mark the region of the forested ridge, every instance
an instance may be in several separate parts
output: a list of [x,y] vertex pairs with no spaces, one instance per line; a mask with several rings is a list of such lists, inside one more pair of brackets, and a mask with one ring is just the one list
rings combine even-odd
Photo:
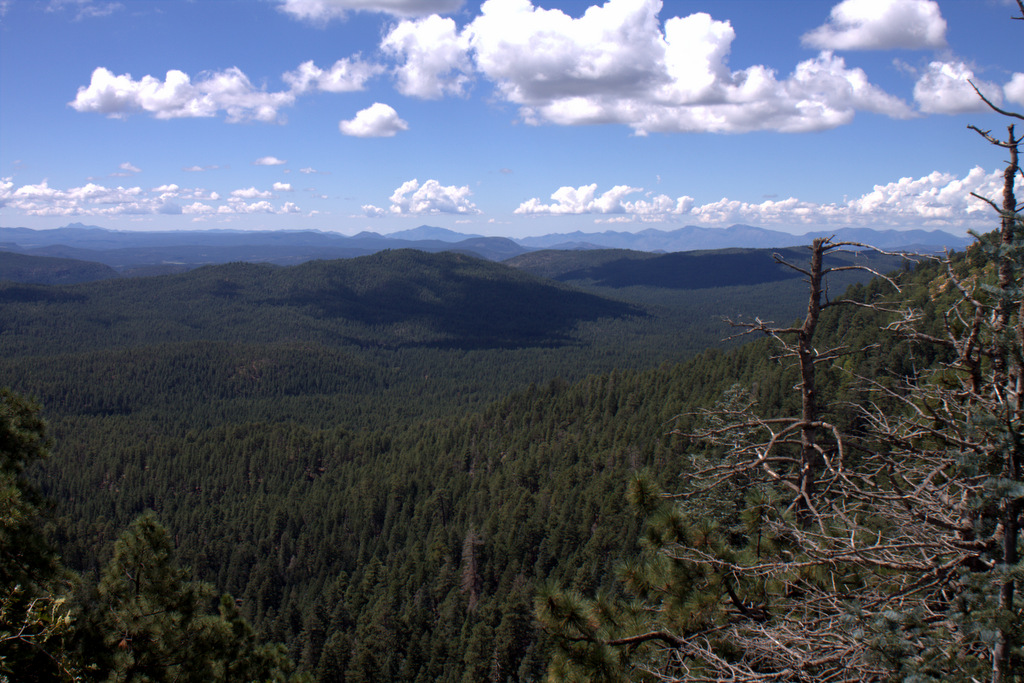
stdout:
[[[98,330],[125,325],[136,345],[85,332],[78,353],[58,352],[60,332],[36,330],[42,349],[52,333],[52,352],[44,356],[8,355],[3,372],[23,390],[45,398],[56,454],[34,472],[46,495],[54,500],[55,541],[65,563],[90,577],[109,561],[113,540],[146,509],[173,533],[176,552],[197,577],[238,598],[241,612],[267,640],[286,643],[294,663],[316,680],[540,680],[547,661],[545,636],[534,627],[533,600],[538,584],[555,581],[579,591],[614,590],[615,566],[634,552],[642,523],[625,499],[629,474],[646,470],[668,488],[690,468],[680,432],[691,414],[739,383],[755,389],[765,406],[785,411],[793,378],[763,341],[647,370],[617,370],[576,381],[544,380],[467,412],[455,400],[443,411],[418,406],[400,419],[381,420],[371,399],[395,372],[373,356],[323,344],[284,342],[270,324],[264,340],[232,332],[233,320],[214,328],[221,339],[187,340],[157,344],[122,308],[123,321],[68,320]],[[877,314],[852,308],[822,325],[850,344],[852,330],[865,337],[855,344],[885,343],[887,351],[863,355],[864,362],[895,372],[911,359],[891,338],[879,338]],[[235,299],[252,296],[247,287],[225,286],[225,274],[267,267],[238,265],[197,275],[203,288],[226,287]],[[21,290],[13,297],[29,308],[49,294],[48,306],[87,296],[72,290]],[[511,352],[499,349],[432,349],[480,369],[470,358]],[[878,297],[881,283],[855,290],[860,298]],[[413,383],[394,395],[416,406]],[[610,310],[642,316],[622,302]],[[197,304],[187,315],[214,315]],[[31,332],[15,328],[15,346]],[[843,391],[844,380],[837,374],[832,391]],[[363,410],[343,406],[354,399]]]
[[[0,337],[2,382],[41,401],[39,410],[7,392],[3,401],[5,455],[4,504],[3,548],[5,673],[39,672],[35,679],[416,681],[657,680],[678,675],[685,629],[730,622],[728,585],[752,600],[774,586],[706,571],[707,586],[692,559],[661,565],[651,558],[691,537],[676,513],[697,518],[730,558],[752,538],[752,493],[784,497],[746,471],[715,499],[663,510],[657,491],[687,491],[733,458],[714,425],[738,401],[757,408],[743,434],[756,446],[756,427],[800,413],[802,373],[769,338],[693,354],[695,340],[720,339],[723,326],[711,313],[730,313],[758,337],[775,336],[807,307],[806,284],[769,263],[767,284],[696,290],[612,280],[630,269],[611,253],[581,270],[578,255],[544,267],[567,285],[463,255],[396,251],[348,261],[313,262],[291,268],[235,263],[166,276],[55,286],[0,283],[5,310]],[[893,416],[905,410],[899,386],[956,357],[952,350],[884,329],[912,309],[917,339],[939,338],[963,282],[992,281],[992,238],[948,265],[927,259],[892,275],[900,286],[860,273],[864,285],[824,287],[812,345],[829,359],[816,373],[820,423],[855,432],[865,423],[854,407],[867,404]],[[824,263],[844,279],[863,258],[847,253]],[[807,274],[809,249],[777,256]],[[677,593],[680,603],[660,603],[660,585]],[[763,607],[737,597],[741,618]],[[764,302],[778,319],[754,317]],[[645,575],[648,560],[663,573]]]

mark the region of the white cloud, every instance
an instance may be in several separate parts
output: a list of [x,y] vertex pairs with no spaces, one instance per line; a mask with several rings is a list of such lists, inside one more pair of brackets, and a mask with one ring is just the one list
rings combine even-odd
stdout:
[[46,9],[48,12],[73,11],[77,20],[107,16],[124,8],[124,5],[118,2],[96,2],[92,0],[51,0]]
[[287,72],[281,77],[291,87],[292,91],[299,94],[315,90],[336,93],[359,91],[364,89],[367,81],[384,70],[383,66],[362,61],[358,55],[350,59],[340,59],[328,70],[318,68],[312,60],[302,63],[295,71]]
[[442,186],[435,180],[427,180],[421,186],[416,178],[404,183],[390,196],[391,207],[387,210],[371,205],[364,205],[362,208],[366,216],[375,217],[387,215],[460,214],[479,214],[480,212],[469,199],[471,193],[468,186]]
[[0,207],[4,207],[12,194],[14,185],[13,181],[11,177],[0,178]]
[[[90,216],[206,214],[265,213],[295,213],[299,209],[290,201],[277,208],[264,199],[271,197],[272,193],[249,188],[232,192],[226,203],[216,207],[211,204],[222,200],[218,193],[199,188],[183,188],[174,183],[157,186],[148,191],[138,187],[108,187],[94,183],[68,189],[51,188],[47,181],[15,187],[12,178],[3,178],[0,182],[0,206],[25,215],[40,216]],[[251,203],[246,202],[251,199],[265,200]],[[177,200],[190,201],[182,206]]]
[[[734,70],[727,64],[735,34],[731,24],[701,13],[661,20],[662,0],[608,0],[575,18],[563,12],[535,7],[530,0],[486,0],[477,16],[460,32],[454,20],[430,13],[462,4],[444,0],[336,0],[287,0],[280,8],[296,17],[324,20],[354,9],[373,9],[421,19],[399,21],[380,41],[381,52],[395,61],[396,88],[404,94],[426,99],[465,94],[476,76],[492,82],[497,97],[519,106],[519,118],[530,124],[580,125],[609,123],[630,126],[638,135],[653,132],[706,132],[735,133],[762,130],[791,132],[818,131],[849,123],[860,110],[903,119],[916,114],[905,102],[872,85],[863,70],[851,67],[827,50],[798,64],[788,76],[760,64]],[[361,89],[385,67],[363,61],[358,54],[324,69],[309,61],[282,76],[291,89],[277,93],[255,88],[238,68],[192,78],[180,71],[169,71],[163,81],[148,75],[139,81],[99,68],[72,103],[73,108],[120,118],[141,110],[160,118],[225,115],[228,120],[280,121],[280,111],[303,93],[319,91],[343,92]],[[898,30],[914,33],[937,25],[926,1],[892,0],[883,6],[885,16],[907,19]],[[354,135],[393,135],[402,129],[396,116],[387,127],[382,120],[342,122],[342,131]],[[838,5],[832,23],[858,16],[855,0]],[[873,22],[867,22],[860,33],[891,41]]]
[[626,185],[615,186],[598,197],[595,196],[597,183],[576,188],[563,186],[551,195],[552,204],[541,204],[536,198],[520,205],[514,212],[518,214],[549,214],[553,215],[597,213],[601,214],[624,213],[628,210],[622,200],[627,195],[642,191],[642,188],[636,188]]
[[210,205],[199,202],[195,202],[193,203],[182,207],[182,212],[187,215],[203,215],[216,213],[216,209]]
[[27,215],[74,215],[78,214],[107,215],[149,213],[154,212],[158,203],[143,196],[143,190],[138,187],[127,188],[123,187],[110,188],[93,183],[67,190],[60,190],[50,187],[45,180],[38,184],[22,186],[15,190],[12,186],[7,186],[0,195],[4,205]]
[[133,80],[130,74],[115,75],[106,68],[100,67],[93,71],[89,86],[79,88],[76,97],[69,105],[77,111],[101,113],[113,118],[125,118],[132,113],[147,112],[159,119],[194,117],[211,117],[223,112],[228,122],[250,121],[278,122],[280,109],[294,103],[295,95],[290,92],[268,92],[254,87],[243,72],[235,66],[223,71],[204,74],[194,83],[188,75],[178,70],[169,70],[164,80],[148,75],[137,81]]
[[271,203],[267,201],[260,201],[247,204],[242,200],[234,201],[229,200],[229,204],[220,206],[217,213],[222,214],[243,214],[266,213],[271,214],[278,212]]
[[908,49],[938,48],[946,45],[946,23],[942,16],[937,2],[933,0],[844,0],[832,8],[828,22],[804,35],[801,41],[806,45],[820,49],[835,50],[863,50],[903,48]]
[[277,158],[273,156],[264,156],[254,161],[252,165],[263,166],[274,166],[283,165],[287,163],[286,161]]
[[998,106],[1002,103],[1002,90],[998,85],[978,79],[970,67],[962,61],[932,61],[914,86],[914,98],[922,111],[927,113],[954,114],[987,110],[987,106],[979,97],[968,81],[972,81],[985,96]]
[[376,102],[369,107],[358,112],[352,120],[342,120],[339,124],[340,131],[346,135],[358,137],[391,137],[400,132],[408,129],[408,123],[399,117],[396,111],[388,105]]
[[258,190],[254,187],[235,190],[230,193],[233,198],[247,199],[262,198],[268,198],[272,196],[271,191],[262,191]]
[[[464,46],[477,72],[493,82],[501,98],[520,106],[520,115],[526,123],[570,125],[616,123],[630,126],[638,135],[653,132],[739,132],[769,130],[793,132],[821,130],[849,123],[857,111],[870,111],[904,119],[915,114],[906,103],[871,84],[863,70],[847,67],[844,60],[827,51],[798,64],[789,76],[781,79],[774,70],[758,65],[732,72],[727,63],[735,33],[731,25],[702,13],[660,21],[661,0],[610,0],[574,18],[558,10],[537,9],[529,0],[489,0],[482,5],[480,14],[458,36],[446,31],[435,61],[413,51],[392,50],[407,61],[399,68],[400,83],[411,95],[432,96],[463,89],[467,72],[466,55],[456,49]],[[406,35],[419,35],[415,29],[427,26],[427,22],[406,22]],[[394,32],[384,40],[391,46],[398,39]],[[419,47],[430,44],[423,39],[414,44]]]
[[300,172],[304,174],[314,174],[319,172],[315,169],[311,167],[300,168]]
[[652,84],[667,81],[662,62],[666,51],[657,16],[661,8],[661,0],[610,0],[603,5],[589,7],[581,18],[575,19],[559,10],[536,9],[528,0],[490,0],[481,7],[481,14],[466,29],[469,45],[473,48],[478,69],[496,83],[506,99],[518,103],[535,103],[573,95],[586,96],[646,91]]
[[472,69],[467,53],[467,41],[457,33],[455,21],[435,15],[417,21],[403,21],[391,30],[381,42],[381,48],[387,53],[405,62],[395,70],[399,89],[402,94],[428,99],[439,98],[447,94],[462,95],[470,79],[467,75]]
[[93,71],[89,85],[80,87],[74,100],[68,104],[77,111],[100,113],[112,118],[125,118],[134,113],[145,112],[159,119],[210,117],[223,113],[228,122],[256,121],[267,122],[282,122],[281,109],[293,105],[298,95],[318,91],[338,93],[363,90],[368,80],[384,70],[383,66],[366,62],[357,55],[351,58],[340,59],[329,69],[322,69],[310,61],[300,64],[298,68],[281,76],[291,89],[272,93],[254,86],[246,75],[236,67],[217,72],[202,73],[194,80],[181,70],[169,70],[163,80],[148,74],[135,81],[130,74],[116,75],[102,66]]
[[1024,73],[1017,72],[1013,74],[1012,78],[1004,87],[1004,91],[1006,99],[1024,106]]
[[142,171],[140,169],[129,162],[125,162],[119,165],[119,167],[121,170],[127,173],[138,173]]
[[617,222],[638,220],[645,221],[664,221],[671,217],[689,213],[694,203],[693,197],[683,196],[674,199],[663,194],[633,201],[626,200],[627,196],[641,192],[644,188],[618,185],[596,197],[597,183],[575,188],[566,186],[559,189],[550,196],[554,203],[544,204],[537,199],[532,199],[521,204],[513,213],[523,215],[573,215],[588,214],[617,215],[607,222]]
[[298,19],[319,22],[324,22],[334,19],[344,18],[348,12],[359,10],[386,13],[398,16],[422,16],[437,13],[454,12],[462,6],[464,0],[280,0],[280,9]]
[[161,197],[177,197],[181,188],[175,183],[168,184],[162,185],[152,189],[153,192],[160,193]]
[[292,185],[290,183],[276,182],[273,185],[273,190],[277,192],[289,192],[293,191]]
[[382,217],[388,215],[388,211],[370,204],[368,204],[361,207],[364,213],[368,217]]
[[[994,225],[995,214],[988,205],[972,196],[972,192],[997,199],[1002,189],[1002,171],[988,172],[976,166],[963,177],[937,171],[919,178],[908,177],[883,185],[877,185],[869,192],[841,203],[816,203],[793,198],[751,203],[726,198],[700,205],[686,194],[675,199],[663,194],[636,201],[626,200],[628,196],[644,190],[621,184],[597,196],[597,184],[576,187],[562,187],[551,195],[553,202],[546,204],[535,198],[521,203],[514,213],[522,215],[569,215],[592,214],[611,218],[600,218],[597,222],[667,221],[719,226],[741,223],[763,226],[792,227],[841,227],[850,226],[907,228],[988,229]],[[1018,188],[1024,190],[1024,181],[1017,179]]]

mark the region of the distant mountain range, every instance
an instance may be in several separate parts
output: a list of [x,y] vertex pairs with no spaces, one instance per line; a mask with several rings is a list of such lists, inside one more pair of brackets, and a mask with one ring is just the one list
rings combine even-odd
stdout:
[[[390,249],[411,248],[429,252],[456,251],[500,262],[528,252],[551,249],[569,250],[620,249],[645,252],[677,252],[734,248],[781,248],[808,244],[815,236],[832,235],[839,240],[858,242],[893,251],[932,252],[966,247],[971,240],[940,231],[844,229],[796,235],[744,225],[716,229],[689,226],[670,231],[649,229],[638,232],[564,233],[516,239],[460,233],[442,228],[424,225],[414,229],[386,235],[366,231],[353,236],[317,231],[245,231],[225,230],[145,232],[112,230],[75,223],[56,229],[0,228],[0,251],[54,259],[70,259],[105,265],[123,274],[151,274],[186,270],[203,265],[239,261],[291,265],[317,259],[351,258]],[[0,280],[15,264],[9,260],[0,265]],[[30,267],[19,262],[18,268]]]
[[809,244],[815,237],[834,236],[836,240],[859,242],[887,250],[935,252],[944,249],[960,249],[971,243],[971,239],[940,231],[908,230],[877,230],[862,228],[847,228],[809,232],[802,235],[798,235],[738,224],[725,228],[708,228],[688,226],[671,231],[649,229],[634,233],[609,231],[598,233],[581,233],[554,234],[517,240],[523,246],[533,248],[575,249],[598,248],[617,248],[645,251],[677,252],[710,249],[737,248],[779,248]]

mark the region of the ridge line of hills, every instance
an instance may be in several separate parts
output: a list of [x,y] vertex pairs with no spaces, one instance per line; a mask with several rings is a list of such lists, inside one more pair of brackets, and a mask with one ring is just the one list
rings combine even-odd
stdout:
[[[625,258],[649,258],[655,254],[730,249],[776,249],[807,245],[815,234],[795,235],[743,225],[712,229],[689,226],[672,231],[650,229],[635,233],[617,232],[556,234],[518,239],[464,234],[428,225],[388,235],[365,232],[352,236],[316,231],[233,231],[229,230],[145,232],[112,230],[77,223],[51,230],[0,227],[0,279],[45,284],[65,284],[118,277],[179,272],[206,265],[241,261],[291,266],[308,261],[359,257],[391,249],[410,248],[432,253],[455,251],[493,261],[509,262],[548,250],[584,253],[617,250]],[[924,253],[963,249],[969,241],[942,231],[847,229],[831,232],[836,240],[866,243],[885,250]],[[592,256],[596,261],[607,262],[607,256]]]

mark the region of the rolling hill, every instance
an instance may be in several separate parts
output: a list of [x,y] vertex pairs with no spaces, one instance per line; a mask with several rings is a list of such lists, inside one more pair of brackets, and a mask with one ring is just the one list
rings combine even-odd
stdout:
[[[232,231],[226,230],[133,232],[108,230],[94,226],[75,224],[56,229],[0,228],[0,251],[47,257],[69,258],[105,264],[124,274],[139,275],[178,271],[213,264],[240,261],[293,265],[311,260],[351,258],[390,249],[411,248],[429,252],[457,251],[500,262],[541,248],[567,251],[617,249],[651,252],[674,252],[715,249],[783,248],[807,244],[820,232],[797,235],[741,225],[713,229],[690,226],[669,231],[647,229],[639,232],[569,233],[517,239],[462,234],[447,229],[425,226],[388,235],[365,232],[352,236],[316,231]],[[923,253],[962,248],[969,240],[938,231],[841,229],[826,231],[837,239],[858,241],[891,251],[919,251]]]

